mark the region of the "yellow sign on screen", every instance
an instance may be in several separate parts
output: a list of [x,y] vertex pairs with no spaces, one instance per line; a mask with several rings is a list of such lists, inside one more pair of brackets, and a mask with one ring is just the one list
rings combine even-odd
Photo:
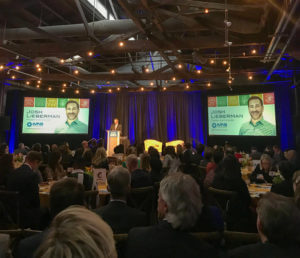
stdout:
[[239,104],[239,96],[228,96],[228,106],[238,106]]
[[46,106],[49,107],[57,107],[58,103],[56,102],[58,102],[57,98],[47,98],[47,102]]

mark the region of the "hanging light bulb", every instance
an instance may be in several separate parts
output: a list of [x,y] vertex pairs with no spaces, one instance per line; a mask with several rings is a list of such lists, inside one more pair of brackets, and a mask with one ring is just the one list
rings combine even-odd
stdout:
[[252,74],[251,76],[250,74],[248,77],[249,80],[252,80],[253,78]]
[[150,86],[154,86],[154,83],[152,82],[150,82]]
[[79,90],[78,89],[74,92],[77,94],[79,94]]
[[94,53],[91,51],[89,51],[88,54],[88,56],[91,56],[89,57],[93,56]]
[[75,75],[79,74],[79,72],[76,68],[76,70],[74,70],[74,74],[77,74]]
[[113,69],[111,71],[112,74],[115,74],[116,71]]
[[209,13],[209,9],[206,8],[204,11],[205,14],[208,14]]
[[118,86],[117,91],[120,91],[120,88]]
[[201,74],[201,70],[196,70],[197,75],[198,74]]
[[119,47],[124,47],[124,42],[122,41],[119,42]]
[[26,85],[30,85],[30,82],[28,81],[26,81]]
[[95,92],[95,90],[91,90],[91,93],[94,94]]
[[64,93],[65,93],[65,89],[62,89],[61,92]]
[[166,89],[166,87],[163,87],[164,92]]
[[52,87],[49,87],[48,90],[51,91],[52,91]]
[[207,84],[207,87],[210,87],[211,85],[211,83],[209,81]]
[[66,62],[65,61],[64,59],[60,59],[60,63],[62,64]]
[[107,91],[110,93],[113,91],[110,89]]
[[213,59],[211,59],[210,62],[210,64],[215,64],[215,60]]

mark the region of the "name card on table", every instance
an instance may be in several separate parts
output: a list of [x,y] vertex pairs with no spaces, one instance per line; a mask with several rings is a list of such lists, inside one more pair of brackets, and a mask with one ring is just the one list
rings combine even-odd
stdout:
[[99,188],[106,188],[106,180],[107,182],[106,173],[106,169],[104,168],[92,168],[93,174],[93,185],[92,189],[98,190],[99,186],[101,187]]

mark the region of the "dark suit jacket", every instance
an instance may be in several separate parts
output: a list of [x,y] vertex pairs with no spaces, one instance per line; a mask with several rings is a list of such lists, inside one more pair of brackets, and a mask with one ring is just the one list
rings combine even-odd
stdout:
[[272,192],[288,197],[292,197],[294,196],[293,183],[292,179],[287,179],[289,180],[285,180],[278,184],[274,184],[271,189],[271,193]]
[[151,226],[149,227],[135,228],[130,231],[128,237],[126,257],[131,258],[135,257],[152,258],[185,258],[218,257],[215,249],[208,244],[199,240],[188,233],[173,229],[171,225],[166,221],[162,221],[157,225]]
[[46,230],[42,232],[34,235],[30,237],[24,238],[26,239],[21,240],[16,250],[15,257],[16,258],[33,258],[35,253],[41,244],[43,240],[47,237],[49,230]]
[[147,224],[147,220],[146,213],[130,207],[123,202],[119,201],[112,201],[107,205],[95,210],[94,211],[106,221],[111,227],[114,233],[118,234],[121,233],[128,233],[131,228],[135,227],[146,226]]
[[145,187],[153,185],[153,184],[150,173],[141,169],[137,169],[131,173],[131,186],[132,188],[136,188]]
[[270,243],[263,243],[259,243],[253,244],[240,247],[233,250],[229,251],[228,256],[231,258],[254,258],[252,257],[259,258],[296,258],[300,257],[300,247],[298,246],[293,246],[285,248],[282,248]]
[[122,125],[120,124],[119,123],[116,130],[115,128],[115,124],[112,124],[110,128],[110,130],[111,130],[115,131],[113,130],[120,131],[121,135],[122,133]]
[[[24,227],[33,225],[30,222],[36,222],[34,216],[38,215],[36,211],[40,207],[39,192],[39,188],[38,184],[39,180],[38,174],[33,171],[29,166],[25,164],[8,175],[7,188],[10,191],[18,191],[20,196],[20,213],[21,223]],[[29,223],[29,225],[26,224]]]

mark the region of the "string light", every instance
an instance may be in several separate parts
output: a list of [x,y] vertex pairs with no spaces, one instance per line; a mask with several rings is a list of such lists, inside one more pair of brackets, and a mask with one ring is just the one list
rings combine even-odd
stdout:
[[145,71],[147,73],[149,73],[150,69],[149,71],[149,68],[146,68]]
[[110,89],[107,91],[110,93],[113,91]]
[[30,85],[30,82],[28,81],[26,81],[26,85]]
[[65,89],[62,89],[61,92],[64,93],[65,93]]
[[232,80],[230,78],[228,81],[228,84],[231,84],[232,82]]
[[256,49],[252,49],[251,52],[251,54],[256,54]]
[[252,80],[253,78],[253,76],[251,75],[247,77],[249,78],[247,79]]
[[42,68],[40,66],[37,70],[39,71],[37,72],[41,72],[42,70]]
[[60,59],[60,63],[62,64],[66,61],[64,59]]
[[120,91],[120,88],[118,86],[117,91]]
[[15,69],[18,70],[21,68],[18,66],[16,66]]
[[150,82],[150,86],[154,86],[154,83],[152,82]]
[[89,57],[93,56],[94,53],[91,51],[89,51],[88,54],[88,56],[91,56]]
[[79,94],[79,90],[75,90],[75,93],[78,94]]
[[144,87],[141,87],[141,91],[144,91]]
[[36,82],[39,84],[42,82],[39,80]]
[[204,11],[207,15],[209,13],[209,9],[206,8]]
[[16,77],[17,76],[13,75],[12,74],[11,79],[15,80],[13,79],[16,79]]
[[65,87],[68,85],[65,83],[64,82],[62,86]]
[[74,74],[77,74],[75,75],[79,74],[79,71],[78,70],[74,70]]
[[2,65],[0,65],[0,70],[3,70],[4,68],[4,66]]
[[178,64],[178,68],[181,69],[182,68],[182,64]]
[[113,69],[111,71],[112,74],[115,74],[116,71]]
[[201,70],[196,70],[197,75],[198,74],[201,74]]
[[48,90],[51,91],[52,91],[52,87],[49,87]]
[[36,85],[37,88],[40,88],[40,85]]
[[166,89],[166,87],[163,87],[164,92]]
[[124,42],[122,41],[120,42],[119,43],[119,47],[124,47]]
[[190,87],[187,83],[186,88],[187,89],[191,88]]
[[227,61],[225,59],[223,62],[223,65],[227,65]]
[[175,81],[176,79],[176,77],[173,77],[172,80]]
[[39,68],[40,66],[40,64],[36,64],[36,68]]
[[210,87],[211,85],[211,83],[209,81],[207,84],[207,87]]
[[91,93],[94,94],[95,92],[95,90],[91,90]]
[[215,60],[213,59],[211,59],[210,62],[210,64],[215,64]]

